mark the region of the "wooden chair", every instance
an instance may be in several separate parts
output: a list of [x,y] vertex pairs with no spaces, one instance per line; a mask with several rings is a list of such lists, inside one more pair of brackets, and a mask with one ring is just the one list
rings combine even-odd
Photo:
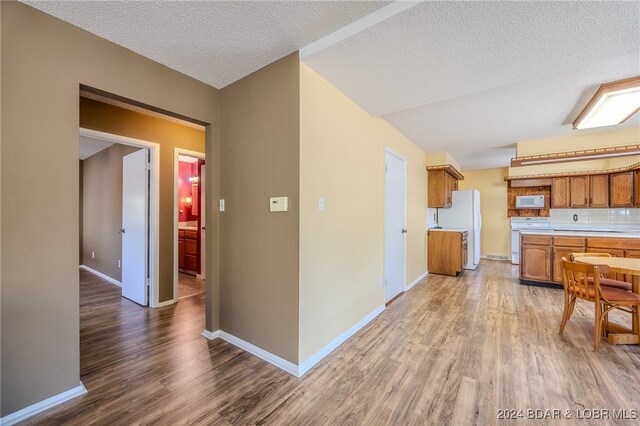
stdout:
[[[596,266],[571,262],[563,258],[561,262],[563,274],[563,283],[565,299],[564,308],[559,333],[563,334],[564,329],[572,314],[577,298],[594,302],[595,307],[594,352],[598,352],[601,336],[607,327],[603,328],[603,322],[607,317],[609,311],[613,309],[620,309],[626,312],[632,312],[637,311],[640,304],[640,295],[615,288],[600,286],[600,276],[609,272],[609,268],[605,265]],[[587,280],[591,277],[592,281]]]
[[[601,274],[600,281],[600,285],[620,289],[626,291],[632,291],[632,284],[624,281],[615,280],[603,277],[607,274]],[[576,258],[585,256],[594,257],[611,257],[610,253],[570,253],[570,259],[573,263]],[[590,279],[592,285],[594,280]]]

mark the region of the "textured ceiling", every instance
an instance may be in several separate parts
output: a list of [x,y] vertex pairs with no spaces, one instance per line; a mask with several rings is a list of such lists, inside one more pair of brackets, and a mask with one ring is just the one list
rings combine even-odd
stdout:
[[[222,87],[294,51],[302,49],[303,60],[370,113],[382,116],[426,151],[449,151],[465,170],[505,166],[514,154],[516,141],[602,130],[573,131],[570,125],[599,84],[640,74],[640,2],[415,2],[413,7],[407,3],[345,1],[123,1],[24,1],[37,8],[213,86]],[[621,126],[640,126],[638,116]]]
[[[571,123],[600,83],[640,74],[640,2],[424,2],[302,59],[369,112],[383,117],[426,151],[448,151],[467,169],[506,166],[515,152],[513,144],[521,140],[572,133]],[[637,118],[624,125],[638,125]]]
[[287,55],[357,19],[383,6],[389,2],[363,1],[130,1],[23,1],[34,7],[215,87],[221,88]]

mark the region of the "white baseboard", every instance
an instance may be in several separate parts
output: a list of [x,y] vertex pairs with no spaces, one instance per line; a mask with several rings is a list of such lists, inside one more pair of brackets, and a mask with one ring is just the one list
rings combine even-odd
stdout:
[[344,342],[356,333],[385,310],[385,304],[382,304],[355,324],[341,334],[335,339],[314,354],[298,366],[298,372],[297,376],[300,377],[304,374]]
[[220,330],[215,330],[217,331],[212,332],[208,330],[205,330],[200,334],[209,340],[212,340],[220,337]]
[[412,282],[405,287],[405,291],[407,291],[411,289],[414,286],[428,275],[428,272],[426,271],[418,277]]
[[122,286],[121,282],[120,282],[109,276],[93,269],[85,265],[80,265],[79,268],[87,271],[107,281],[120,287]]
[[177,301],[177,299],[172,299],[162,302],[160,302],[155,306],[152,307],[162,307],[171,305],[176,303]]
[[222,330],[210,331],[205,329],[201,335],[210,340],[220,338],[248,352],[297,377],[300,377],[340,345],[356,333],[385,310],[385,304],[379,306],[367,315],[313,355],[300,365],[295,364],[254,345],[228,333]]
[[43,411],[63,403],[71,399],[84,394],[88,392],[80,381],[80,385],[39,402],[31,405],[13,413],[0,418],[0,424],[3,426],[7,426],[16,424]]
[[298,371],[298,366],[280,357],[239,338],[221,330],[217,330],[212,332],[208,330],[204,330],[201,335],[208,339],[212,340],[216,338],[220,338],[235,346],[240,348],[285,371],[299,378]]
[[496,255],[490,254],[489,255],[485,255],[481,256],[481,258],[491,260],[510,261],[511,261],[511,256]]
[[228,333],[219,329],[219,337],[224,340],[246,351],[295,376],[299,378],[298,371],[298,366],[295,364],[254,345]]

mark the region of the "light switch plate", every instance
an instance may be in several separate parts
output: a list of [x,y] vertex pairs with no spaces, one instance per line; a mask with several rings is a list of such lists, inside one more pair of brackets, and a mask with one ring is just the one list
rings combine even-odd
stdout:
[[318,208],[320,211],[324,211],[325,209],[325,201],[323,197],[320,197],[319,200],[318,204]]
[[225,201],[224,199],[220,199],[219,202],[219,211],[221,212],[225,211]]
[[288,211],[288,197],[272,197],[271,196],[269,206],[270,204],[270,212],[281,212]]

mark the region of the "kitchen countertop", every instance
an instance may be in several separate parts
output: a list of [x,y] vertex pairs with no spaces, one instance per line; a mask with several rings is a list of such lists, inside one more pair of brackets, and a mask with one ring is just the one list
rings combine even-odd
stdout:
[[520,230],[520,235],[540,235],[563,236],[590,237],[599,237],[622,238],[640,238],[640,232],[601,231],[593,230],[584,231],[578,230],[564,230],[542,229]]
[[452,232],[466,232],[469,230],[465,228],[431,228],[427,230],[429,231],[433,231]]

